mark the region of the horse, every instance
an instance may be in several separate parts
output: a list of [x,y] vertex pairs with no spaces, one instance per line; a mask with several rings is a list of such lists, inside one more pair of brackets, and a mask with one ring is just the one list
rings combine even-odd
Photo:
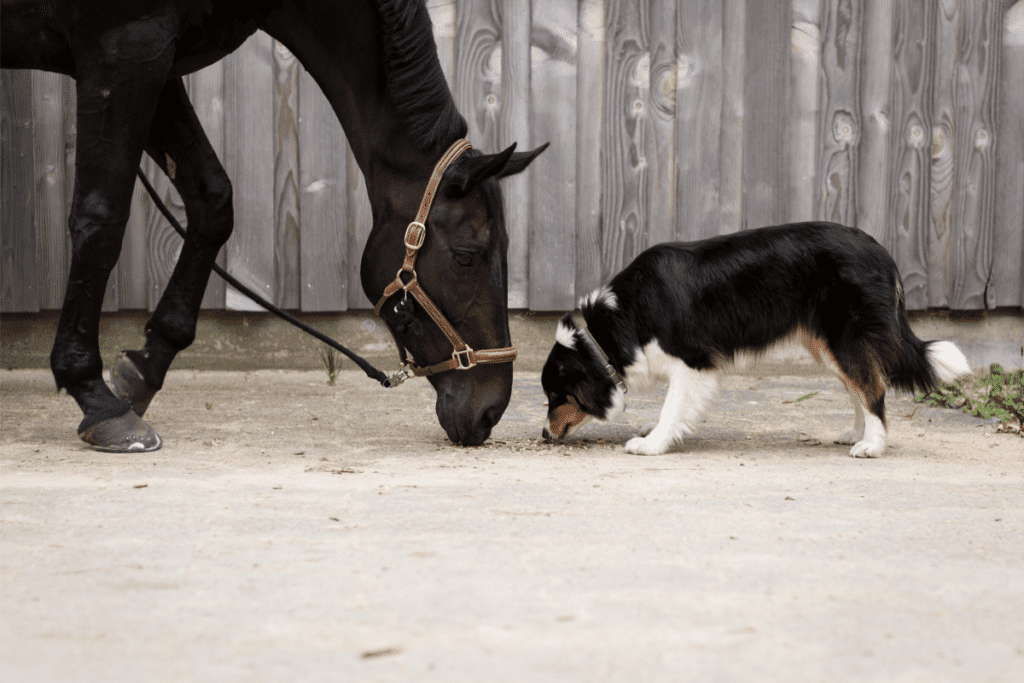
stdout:
[[[224,0],[125,0],[117,2],[78,0],[1,0],[0,67],[54,71],[75,78],[77,91],[77,148],[73,197],[69,219],[73,258],[49,364],[58,387],[74,398],[84,414],[77,435],[98,451],[145,452],[161,447],[161,437],[141,418],[177,354],[193,342],[200,305],[215,259],[234,228],[232,186],[198,120],[181,79],[231,53],[259,28],[289,49],[319,85],[340,121],[366,183],[374,221],[361,261],[361,283],[371,302],[397,287],[407,292],[414,284],[433,297],[434,308],[450,323],[446,331],[425,304],[414,305],[403,295],[377,307],[411,368],[433,368],[427,375],[437,394],[435,413],[452,443],[469,446],[482,444],[509,404],[512,380],[507,300],[507,234],[498,179],[522,172],[546,146],[518,153],[515,145],[492,155],[465,148],[441,172],[420,231],[413,221],[438,160],[467,134],[467,125],[454,103],[438,61],[429,15],[422,0],[256,0],[241,4]],[[169,159],[176,171],[168,174],[186,206],[187,237],[166,288],[145,328],[144,348],[125,352],[111,370],[112,391],[104,380],[98,338],[101,306],[108,278],[119,257],[138,166],[144,151],[167,173]],[[413,268],[409,267],[408,232],[418,233]],[[486,363],[484,349],[510,349],[510,353]],[[468,347],[453,351],[450,330]]]

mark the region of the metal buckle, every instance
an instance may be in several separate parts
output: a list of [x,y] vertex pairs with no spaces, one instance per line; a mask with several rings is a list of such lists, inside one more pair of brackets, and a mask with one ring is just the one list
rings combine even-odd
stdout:
[[408,379],[412,378],[414,376],[408,366],[404,366],[388,378],[386,388],[393,388],[398,386]]
[[[468,346],[462,351],[457,350],[453,351],[452,357],[456,362],[458,366],[453,369],[463,370],[469,370],[477,364],[472,361],[470,354],[474,351]],[[463,358],[465,358],[465,363],[463,363]]]
[[412,221],[408,226],[405,235],[405,246],[409,249],[415,251],[422,247],[425,240],[426,228],[424,224],[417,221]]

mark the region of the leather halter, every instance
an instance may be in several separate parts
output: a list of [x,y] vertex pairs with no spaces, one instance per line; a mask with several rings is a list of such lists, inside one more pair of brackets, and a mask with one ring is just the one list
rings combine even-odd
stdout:
[[[404,238],[406,250],[405,258],[394,280],[388,284],[375,307],[375,314],[381,317],[381,310],[388,299],[399,291],[410,293],[429,315],[455,348],[450,359],[424,367],[418,366],[407,358],[404,347],[395,334],[403,367],[387,380],[387,387],[394,387],[413,376],[427,376],[451,370],[468,370],[480,364],[513,362],[518,354],[514,346],[494,349],[476,350],[467,345],[419,284],[415,269],[416,257],[425,240],[427,228],[426,221],[440,181],[447,167],[472,146],[467,139],[459,139],[452,145],[435,165],[415,218],[408,226]],[[408,282],[402,280],[403,272],[411,277]]]

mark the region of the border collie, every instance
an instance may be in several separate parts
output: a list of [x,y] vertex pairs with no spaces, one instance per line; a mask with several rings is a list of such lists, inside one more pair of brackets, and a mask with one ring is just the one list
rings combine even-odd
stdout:
[[717,391],[720,371],[739,352],[761,352],[786,337],[796,334],[817,361],[825,364],[842,381],[855,407],[854,427],[840,435],[838,443],[851,444],[853,457],[877,457],[886,447],[884,396],[886,383],[903,391],[927,391],[970,371],[966,358],[951,341],[920,341],[909,327],[901,281],[894,260],[872,237],[859,230],[829,223],[817,222],[767,227],[695,242],[659,244],[643,252],[607,285],[580,300],[581,313],[564,315],[557,328],[555,344],[542,371],[542,384],[549,405],[544,438],[562,440],[592,418],[611,420],[624,410],[626,389],[642,388],[652,379],[667,379],[669,385],[657,426],[647,435],[627,441],[627,452],[647,455],[664,453],[684,435],[690,434]]

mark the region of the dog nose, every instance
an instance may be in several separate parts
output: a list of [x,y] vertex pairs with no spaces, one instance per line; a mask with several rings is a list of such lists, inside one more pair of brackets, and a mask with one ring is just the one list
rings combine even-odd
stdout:
[[542,438],[546,441],[550,441],[552,440],[552,436],[546,427],[545,426],[542,430]]

